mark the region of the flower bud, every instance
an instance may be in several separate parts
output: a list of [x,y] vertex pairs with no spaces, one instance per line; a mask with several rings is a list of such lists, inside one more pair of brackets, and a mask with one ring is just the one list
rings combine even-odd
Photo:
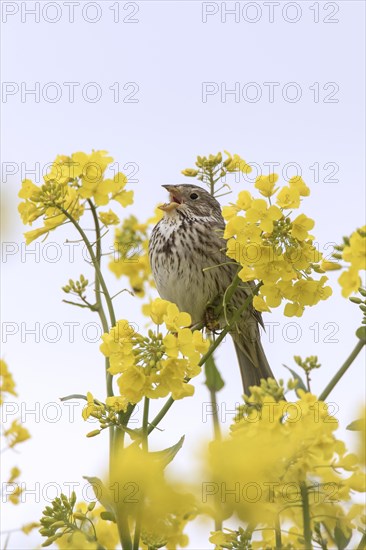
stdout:
[[43,528],[39,530],[39,533],[43,536],[48,536],[52,534],[52,530],[51,530],[47,528]]
[[196,177],[198,175],[199,171],[191,168],[189,168],[182,170],[182,174],[188,177]]
[[41,546],[44,547],[50,546],[53,542],[59,538],[59,535],[54,535],[46,540]]
[[86,433],[86,437],[91,438],[89,437],[93,437],[100,434],[101,430],[94,430],[92,431],[87,434]]
[[52,528],[54,529],[58,529],[60,527],[64,527],[65,525],[64,521],[60,520],[52,524]]
[[75,519],[84,520],[85,520],[85,514],[79,512],[75,512],[73,515]]
[[46,525],[50,525],[51,524],[55,521],[54,518],[55,517],[45,517],[43,518],[42,519],[42,524]]

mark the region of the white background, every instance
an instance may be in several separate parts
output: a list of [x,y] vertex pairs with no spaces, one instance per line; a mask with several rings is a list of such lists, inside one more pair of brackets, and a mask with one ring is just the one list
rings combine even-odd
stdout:
[[[17,195],[23,177],[40,178],[24,172],[49,163],[56,155],[106,148],[119,164],[137,163],[134,205],[125,210],[114,208],[121,216],[134,212],[142,221],[150,216],[156,204],[167,199],[160,185],[185,181],[179,170],[193,166],[195,157],[225,149],[261,166],[265,174],[271,161],[281,163],[275,170],[280,173],[286,163],[297,163],[313,194],[304,201],[303,212],[316,219],[315,233],[321,250],[330,255],[333,244],[364,223],[364,5],[362,1],[322,2],[237,2],[237,15],[226,15],[220,3],[203,6],[199,1],[119,3],[119,21],[115,22],[117,2],[75,3],[74,22],[69,21],[70,10],[64,2],[39,3],[39,22],[26,10],[35,9],[35,2],[2,2],[2,81],[19,87],[19,93],[2,96],[2,196],[3,242],[14,243],[15,254],[2,256],[2,352],[17,382],[19,413],[7,416],[10,421],[22,413],[32,439],[3,455],[3,478],[14,464],[19,466],[28,489],[35,489],[18,508],[7,504],[2,529],[10,529],[39,518],[46,499],[56,496],[49,482],[68,492],[67,483],[78,483],[81,498],[82,475],[101,475],[107,447],[107,434],[90,440],[84,435],[94,427],[83,423],[78,406],[74,412],[58,403],[59,396],[90,391],[101,399],[105,396],[103,361],[97,344],[84,341],[85,323],[98,321],[92,315],[63,304],[61,287],[71,277],[90,273],[79,252],[71,263],[65,240],[78,238],[68,225],[52,234],[45,243],[28,247],[36,253],[24,256],[23,228],[17,212]],[[313,393],[320,393],[356,343],[354,333],[361,319],[358,307],[341,298],[336,273],[330,275],[334,292],[331,299],[307,310],[301,319],[284,318],[279,310],[265,316],[265,322],[276,322],[273,342],[269,342],[269,330],[262,339],[276,376],[288,378],[282,363],[294,366],[293,355],[318,355],[323,367],[313,375]],[[196,461],[201,440],[211,437],[211,422],[202,413],[209,398],[201,377],[195,380],[195,397],[176,403],[152,438],[152,447],[159,450],[176,442],[185,433],[186,441],[171,470],[193,480],[192,455]],[[346,425],[358,415],[365,388],[363,362],[360,356],[329,398],[343,433]],[[219,395],[224,430],[228,429],[235,404],[240,401],[240,382],[231,342],[226,342],[216,357],[227,385]],[[118,317],[135,322],[142,330],[146,321],[140,314],[141,301],[122,295],[115,302]],[[39,535],[12,534],[8,548],[34,548],[40,541]],[[232,90],[239,82],[240,96],[214,94],[202,100],[202,82],[214,82],[219,90]],[[206,529],[193,528],[189,548],[207,548]],[[62,337],[55,344],[48,341],[56,332],[51,329],[42,337],[42,329],[49,323],[59,323]],[[122,90],[127,82],[137,83],[136,104],[122,101],[132,89]],[[108,272],[108,281],[113,294],[127,285]],[[232,180],[233,200],[240,189],[250,189],[250,182]],[[70,103],[66,82],[76,82],[74,103]],[[40,86],[39,102],[23,92],[36,86]],[[24,330],[34,327],[40,322],[40,342]],[[84,86],[96,82],[102,98],[93,103],[93,88]],[[71,344],[67,322],[79,322]],[[110,86],[120,82],[120,98],[116,103]],[[62,97],[52,103],[55,89],[46,85],[56,82]],[[293,103],[295,87],[285,88],[294,81],[302,97]],[[326,178],[332,171],[327,162],[338,166],[333,182]],[[270,102],[268,82],[279,83]],[[314,176],[314,162],[320,165],[319,182]],[[113,240],[112,232],[104,241],[107,252]],[[204,10],[218,11],[202,22]],[[18,333],[6,337],[11,322]],[[336,102],[324,102],[333,89]],[[56,249],[61,256],[58,262],[50,262]],[[319,99],[314,96],[314,83],[319,83]],[[296,167],[288,168],[288,178],[296,174]],[[255,88],[263,94],[253,103]],[[91,327],[86,337],[93,340],[95,333]],[[57,248],[46,247],[48,242],[57,242]],[[226,2],[226,8],[235,8],[235,2]],[[122,21],[130,17],[138,22]]]

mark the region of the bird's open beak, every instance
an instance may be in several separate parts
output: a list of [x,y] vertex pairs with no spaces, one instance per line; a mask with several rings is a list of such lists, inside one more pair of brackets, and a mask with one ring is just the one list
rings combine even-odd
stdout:
[[159,206],[160,209],[166,212],[172,211],[182,204],[183,200],[181,194],[177,188],[173,185],[161,185],[169,192],[170,202]]

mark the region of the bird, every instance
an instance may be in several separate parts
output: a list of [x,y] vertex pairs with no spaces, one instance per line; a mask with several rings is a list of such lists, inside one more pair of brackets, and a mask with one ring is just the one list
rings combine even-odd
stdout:
[[[210,305],[221,299],[241,267],[239,263],[226,256],[226,242],[223,237],[225,226],[220,204],[214,196],[198,185],[184,184],[170,185],[162,185],[169,193],[169,201],[159,207],[165,214],[153,228],[149,242],[149,259],[154,280],[160,297],[176,304],[180,311],[189,312],[193,326],[206,321]],[[239,320],[230,332],[236,351],[245,395],[249,395],[251,386],[260,384],[262,379],[274,378],[261,342],[259,325],[263,325],[261,314],[251,304],[241,315]],[[239,285],[232,296],[230,304],[233,310],[237,310],[253,292],[254,282],[247,282]],[[221,327],[226,318],[222,314],[218,322]]]

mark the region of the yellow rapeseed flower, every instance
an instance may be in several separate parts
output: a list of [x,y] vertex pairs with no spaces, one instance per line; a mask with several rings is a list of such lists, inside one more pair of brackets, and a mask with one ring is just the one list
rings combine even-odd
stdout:
[[17,393],[15,391],[15,383],[11,374],[5,361],[1,359],[0,362],[0,406],[4,402],[4,398],[6,393],[11,394],[9,395],[17,396]]
[[366,235],[361,235],[361,233],[359,232],[366,233],[366,225],[359,231],[355,231],[351,236],[349,240],[349,245],[346,245],[343,250],[342,256],[345,261],[351,264],[351,267],[358,270],[366,270]]
[[309,238],[308,231],[314,228],[315,222],[310,218],[303,214],[301,214],[295,218],[292,223],[291,235],[296,239],[300,241],[304,241],[304,240]]
[[[300,197],[309,195],[310,191],[301,177],[290,178],[289,185],[282,188],[277,195],[277,206],[271,204],[270,197],[278,191],[275,187],[278,175],[272,174],[257,178],[255,186],[268,200],[253,198],[248,191],[242,191],[239,195],[237,202],[222,212],[227,222],[223,236],[227,241],[227,256],[242,265],[237,275],[245,282],[258,280],[263,283],[252,303],[258,311],[270,311],[270,307],[277,307],[284,301],[290,302],[285,305],[285,315],[301,316],[305,305],[313,305],[321,299],[325,299],[331,295],[330,287],[324,287],[324,278],[318,283],[308,276],[314,271],[319,272],[319,266],[322,256],[313,244],[314,237],[308,233],[314,226],[314,221],[301,213],[293,221],[290,214],[285,215],[283,210],[297,208],[300,204]],[[304,296],[300,296],[300,288],[304,290]],[[238,214],[243,210],[245,214]]]
[[[104,151],[94,151],[89,155],[81,152],[75,153],[70,156],[58,155],[44,178],[44,184],[40,186],[35,185],[32,181],[27,179],[23,181],[19,197],[25,201],[20,203],[18,209],[24,224],[31,224],[39,218],[43,218],[44,225],[25,234],[27,244],[40,237],[46,235],[57,227],[68,221],[65,211],[77,222],[84,212],[86,200],[93,199],[96,206],[105,205],[111,200],[115,200],[125,207],[133,203],[133,191],[125,191],[127,177],[122,173],[115,174],[113,178],[103,178],[108,165],[114,160]],[[116,214],[104,213],[104,220],[109,224],[118,222]]]
[[229,152],[225,151],[224,152],[228,157],[225,162],[225,166],[227,171],[230,172],[235,172],[240,171],[246,174],[251,172],[252,170],[251,166],[246,163],[246,161],[236,154],[232,155]]
[[361,278],[359,275],[358,270],[354,268],[354,269],[351,268],[346,271],[342,272],[342,273],[338,279],[338,281],[342,288],[342,296],[346,297],[346,298],[350,296],[353,292],[356,292],[361,285]]
[[187,326],[192,322],[188,313],[180,312],[176,305],[168,301],[158,298],[149,304],[146,312],[157,325],[165,326],[168,334],[156,333],[150,330],[147,337],[135,332],[126,320],[120,320],[110,331],[102,336],[103,342],[100,347],[103,354],[110,359],[109,373],[113,375],[120,375],[117,380],[121,396],[107,400],[107,405],[119,410],[125,410],[129,403],[138,403],[144,396],[154,399],[167,396],[170,392],[174,400],[194,394],[194,387],[187,383],[187,379],[197,376],[201,371],[198,365],[201,358],[207,351],[209,347],[209,341],[203,337],[199,331],[193,331]]
[[299,192],[300,196],[309,196],[310,194],[310,190],[308,186],[306,185],[301,176],[295,176],[289,180],[289,184],[290,188],[295,189]]
[[3,432],[6,439],[7,437],[9,447],[12,448],[18,444],[25,441],[30,438],[29,432],[26,428],[21,425],[19,420],[14,420],[11,425],[8,429]]
[[263,199],[256,199],[252,201],[250,208],[246,211],[246,219],[251,223],[260,222],[259,225],[260,229],[267,233],[271,233],[273,230],[273,222],[280,219],[283,215],[280,209],[273,205],[268,207],[267,202]]
[[167,312],[164,316],[164,321],[168,330],[172,331],[176,331],[181,328],[188,327],[191,323],[191,317],[188,313],[184,312],[180,312],[176,304],[170,303],[167,308]]
[[110,209],[108,212],[99,212],[99,218],[101,222],[105,225],[115,225],[119,223],[120,223],[120,221],[117,215]]
[[268,198],[275,194],[279,188],[275,188],[275,185],[278,180],[278,175],[273,173],[266,176],[262,175],[258,176],[255,182],[255,186],[263,196]]
[[277,195],[277,203],[281,208],[288,209],[297,209],[300,205],[300,193],[297,188],[293,186],[294,187],[284,186]]

